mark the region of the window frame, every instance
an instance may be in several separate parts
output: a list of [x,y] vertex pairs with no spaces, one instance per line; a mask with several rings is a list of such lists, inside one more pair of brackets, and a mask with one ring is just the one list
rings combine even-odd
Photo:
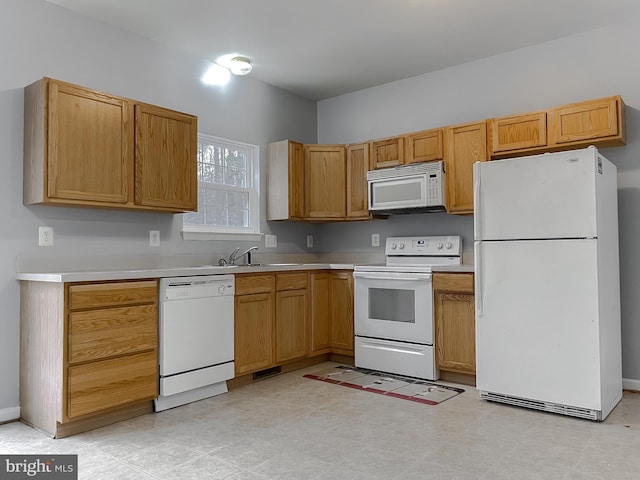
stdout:
[[[205,134],[198,133],[198,144],[204,143],[217,146],[221,146],[248,150],[251,158],[247,159],[247,186],[242,191],[249,191],[249,227],[245,228],[222,226],[213,226],[186,224],[182,213],[182,236],[184,240],[226,240],[251,241],[260,240],[263,235],[260,231],[261,225],[260,180],[260,149],[258,145],[250,144]],[[200,179],[198,174],[198,190],[200,190]],[[229,186],[229,190],[236,190],[234,186]],[[197,207],[200,208],[200,202]]]

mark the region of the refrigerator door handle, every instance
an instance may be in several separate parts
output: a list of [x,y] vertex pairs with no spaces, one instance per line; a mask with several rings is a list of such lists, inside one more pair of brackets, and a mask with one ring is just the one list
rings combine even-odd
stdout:
[[475,300],[475,307],[476,319],[477,319],[483,316],[482,274],[483,268],[482,264],[481,247],[482,246],[481,242],[475,242],[474,249],[474,258],[475,264],[474,268],[475,274],[474,282],[475,286],[475,292],[474,296]]
[[480,206],[481,202],[480,197],[481,199],[480,191],[481,187],[481,183],[480,179],[481,173],[480,169],[481,167],[481,162],[475,162],[474,165],[474,222],[474,240],[481,240],[481,234],[482,230],[481,221],[481,210]]

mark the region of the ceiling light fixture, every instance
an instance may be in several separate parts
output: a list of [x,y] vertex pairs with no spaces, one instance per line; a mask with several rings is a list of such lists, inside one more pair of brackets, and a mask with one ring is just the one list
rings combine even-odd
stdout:
[[251,60],[245,57],[238,56],[231,59],[229,63],[229,70],[235,75],[239,75],[241,76],[249,74],[252,70],[252,66],[250,61]]

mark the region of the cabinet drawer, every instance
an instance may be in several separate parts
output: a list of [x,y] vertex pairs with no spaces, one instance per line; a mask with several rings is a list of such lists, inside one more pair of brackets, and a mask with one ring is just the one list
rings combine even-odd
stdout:
[[154,399],[158,394],[158,361],[156,351],[69,367],[68,375],[67,416],[71,418],[100,411],[109,408],[135,401]]
[[474,293],[474,275],[471,273],[434,273],[433,278],[433,290],[436,290],[465,293]]
[[308,275],[305,271],[305,273],[284,273],[276,275],[276,290],[280,291],[284,290],[307,289],[308,287]]
[[158,315],[156,305],[142,305],[137,306],[75,312],[69,314],[68,341],[68,363],[74,363],[107,358],[119,355],[157,349],[158,343]]
[[235,295],[242,295],[258,293],[267,293],[275,290],[275,275],[235,275]]
[[158,296],[157,281],[154,280],[150,281],[105,283],[97,284],[69,284],[68,299],[69,310],[73,310],[86,308],[105,307],[119,305],[126,305],[144,303],[156,303]]

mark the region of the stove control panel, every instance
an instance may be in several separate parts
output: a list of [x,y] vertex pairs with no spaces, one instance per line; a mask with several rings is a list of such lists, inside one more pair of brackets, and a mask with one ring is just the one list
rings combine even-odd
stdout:
[[462,250],[462,238],[459,236],[417,236],[415,237],[390,237],[386,238],[385,255],[390,256],[402,255],[411,256],[461,256]]

